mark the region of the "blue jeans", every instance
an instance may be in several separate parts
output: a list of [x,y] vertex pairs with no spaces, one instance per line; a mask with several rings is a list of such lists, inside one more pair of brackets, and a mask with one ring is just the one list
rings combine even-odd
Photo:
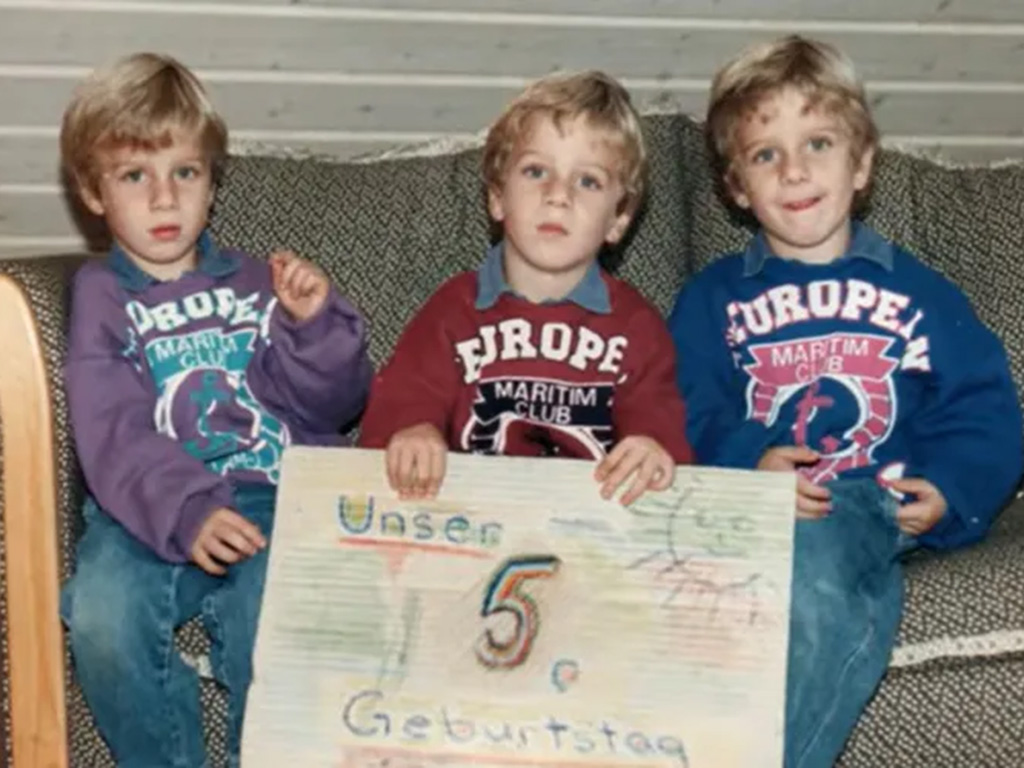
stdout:
[[832,512],[822,520],[798,520],[795,527],[791,617],[787,678],[785,768],[831,768],[840,755],[845,743],[885,673],[900,623],[903,599],[903,578],[899,557],[915,545],[914,539],[903,534],[896,525],[898,502],[872,479],[836,481],[828,485],[832,493]]
[[[183,661],[174,645],[174,630],[199,614],[211,639],[211,658],[214,676],[229,692],[228,746],[231,764],[237,766],[245,699],[252,675],[252,655],[269,550],[232,565],[225,577],[211,576],[192,564],[173,564],[159,558],[92,502],[86,505],[86,529],[78,546],[76,571],[62,591],[61,612],[68,629],[76,673],[99,729],[121,768],[199,768],[206,764],[197,672]],[[235,493],[237,511],[259,526],[267,537],[271,532],[276,489],[270,486],[240,484]]]

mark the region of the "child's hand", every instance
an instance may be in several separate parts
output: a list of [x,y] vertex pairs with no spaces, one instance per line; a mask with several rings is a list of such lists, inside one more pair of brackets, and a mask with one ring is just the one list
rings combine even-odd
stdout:
[[[757,465],[757,469],[772,471],[795,471],[802,465],[814,464],[820,459],[819,454],[813,450],[804,446],[779,446],[768,449],[762,456]],[[831,511],[831,493],[827,488],[812,483],[801,475],[797,475],[797,503],[796,516],[802,518],[821,518]]]
[[598,465],[595,471],[595,479],[602,484],[600,493],[603,498],[609,499],[628,477],[635,472],[635,477],[631,485],[621,498],[620,503],[625,506],[639,498],[647,489],[660,490],[667,489],[674,481],[675,465],[671,455],[656,441],[646,436],[634,435],[623,438]]
[[432,498],[437,495],[446,470],[447,445],[442,434],[433,424],[422,423],[399,431],[391,437],[386,450],[386,465],[388,480],[392,488],[399,493],[400,498]]
[[257,526],[233,510],[226,508],[218,508],[207,517],[200,529],[192,546],[190,554],[194,562],[202,569],[212,575],[224,575],[227,570],[225,566],[238,562],[251,556],[267,545],[266,540]]
[[311,262],[301,258],[291,251],[279,251],[272,254],[269,259],[272,277],[273,290],[280,303],[294,320],[301,323],[311,318],[318,313],[323,306],[329,293],[330,283],[324,271]]
[[948,504],[940,490],[925,478],[901,478],[886,484],[897,491],[914,496],[915,500],[902,504],[897,513],[897,520],[899,527],[903,532],[916,536],[927,532],[941,519],[947,510]]

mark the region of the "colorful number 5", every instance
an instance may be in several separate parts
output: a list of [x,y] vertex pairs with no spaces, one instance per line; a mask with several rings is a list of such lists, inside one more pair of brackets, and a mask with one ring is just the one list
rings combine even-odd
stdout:
[[560,562],[557,557],[548,555],[511,557],[494,573],[485,591],[480,616],[486,618],[504,612],[511,613],[515,619],[515,627],[510,639],[505,642],[499,642],[490,628],[485,629],[476,646],[476,654],[481,663],[490,668],[514,668],[523,663],[529,654],[540,623],[537,608],[533,599],[522,590],[523,583],[530,579],[550,577],[557,572]]

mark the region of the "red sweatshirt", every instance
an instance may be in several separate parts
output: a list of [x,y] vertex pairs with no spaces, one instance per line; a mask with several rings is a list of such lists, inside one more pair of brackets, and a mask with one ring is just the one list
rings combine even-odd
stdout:
[[504,292],[489,309],[476,309],[477,272],[465,272],[444,283],[406,327],[387,365],[376,376],[362,425],[360,445],[383,449],[396,431],[425,422],[435,425],[447,438],[450,449],[462,452],[524,456],[554,455],[599,459],[625,436],[641,435],[656,439],[680,465],[692,462],[692,453],[685,437],[685,410],[676,386],[673,345],[661,315],[640,293],[624,282],[602,272],[612,306],[609,314],[594,313],[570,301],[538,305]]

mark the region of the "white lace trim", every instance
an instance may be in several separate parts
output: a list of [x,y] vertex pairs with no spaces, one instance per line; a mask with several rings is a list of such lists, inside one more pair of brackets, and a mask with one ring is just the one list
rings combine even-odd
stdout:
[[[898,647],[893,651],[889,666],[893,668],[905,668],[944,658],[970,658],[985,657],[1024,652],[1024,631],[1001,631],[980,635],[957,637],[945,637],[921,643]],[[208,655],[195,655],[182,652],[181,655],[186,664],[194,668],[201,678],[213,679],[211,662]]]
[[943,658],[966,658],[985,657],[1024,652],[1024,631],[1009,630],[977,635],[954,637],[945,637],[925,642],[898,647],[893,652],[889,667],[904,668]]

